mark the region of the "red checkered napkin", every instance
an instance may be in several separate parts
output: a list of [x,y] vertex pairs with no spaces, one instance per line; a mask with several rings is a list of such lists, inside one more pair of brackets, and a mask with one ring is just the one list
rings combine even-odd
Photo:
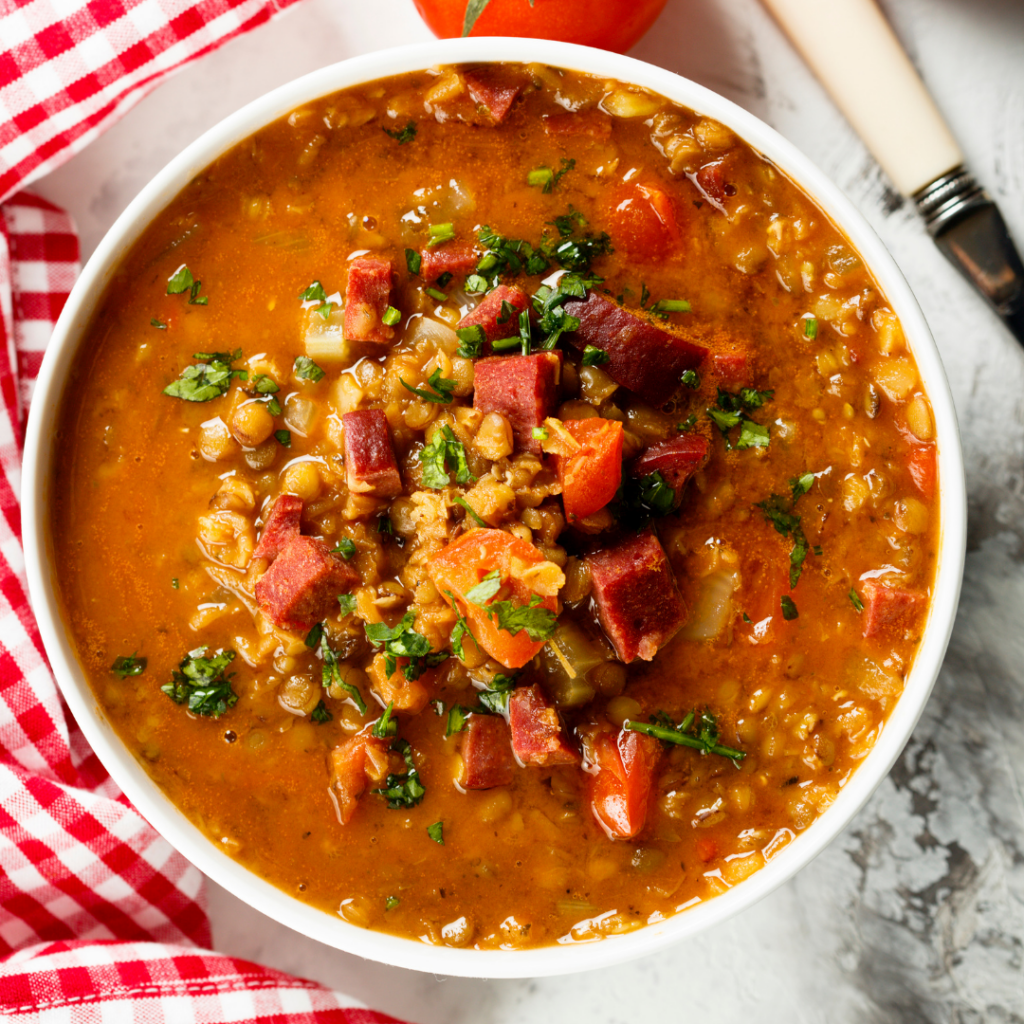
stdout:
[[0,329],[0,1020],[54,1022],[86,1020],[186,1024],[191,1021],[323,1021],[374,1024],[394,1021],[308,981],[202,950],[211,941],[202,875],[147,824],[114,785],[77,728],[55,685],[27,597],[19,505],[24,418],[46,343],[78,272],[78,240],[69,216],[42,199],[17,189],[73,154],[152,88],[165,73],[268,18],[292,0],[31,0],[0,0]]

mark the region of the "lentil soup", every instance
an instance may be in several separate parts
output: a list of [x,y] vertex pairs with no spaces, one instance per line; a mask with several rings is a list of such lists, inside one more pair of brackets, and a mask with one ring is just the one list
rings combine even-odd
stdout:
[[51,528],[63,608],[79,657],[105,713],[157,784],[224,851],[291,894],[353,923],[443,945],[510,949],[620,934],[728,890],[770,860],[830,804],[886,724],[918,646],[935,575],[938,523],[933,416],[899,323],[858,254],[805,194],[724,126],[643,90],[543,65],[438,68],[332,94],[263,129],[200,173],[141,236],[108,286],[70,376],[60,415]]

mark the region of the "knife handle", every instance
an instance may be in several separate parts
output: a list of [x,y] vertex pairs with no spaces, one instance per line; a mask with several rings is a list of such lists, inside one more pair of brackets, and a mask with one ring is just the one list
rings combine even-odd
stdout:
[[900,192],[910,196],[964,161],[962,153],[875,0],[763,0]]

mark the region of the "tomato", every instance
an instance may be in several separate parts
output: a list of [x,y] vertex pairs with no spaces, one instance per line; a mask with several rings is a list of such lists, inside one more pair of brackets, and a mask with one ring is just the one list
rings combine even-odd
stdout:
[[[490,0],[470,31],[471,36],[505,36],[552,39],[622,52],[627,51],[647,32],[665,6],[666,0],[595,0],[584,5],[577,0],[528,0]],[[462,36],[468,0],[413,0],[418,12],[436,36],[443,38]]]
[[626,183],[612,192],[609,202],[610,233],[615,240],[616,246],[634,256],[652,258],[662,257],[680,249],[681,236],[675,207],[670,197],[657,185],[644,183]]
[[925,499],[930,501],[934,497],[936,481],[936,450],[934,444],[915,445],[911,450],[907,460],[908,471],[913,482]]
[[589,419],[564,421],[563,425],[568,433],[584,447],[577,455],[555,456],[556,469],[562,488],[563,502],[567,518],[571,522],[586,518],[604,508],[615,496],[621,482],[622,466],[623,426],[617,421],[594,417]]
[[[483,607],[465,600],[465,594],[478,584],[492,571],[498,571],[504,591],[510,591],[513,603],[526,606],[534,595],[528,586],[512,575],[513,568],[544,562],[544,557],[535,546],[504,531],[496,529],[477,529],[462,535],[429,561],[429,572],[437,589],[445,601],[456,606],[466,619],[473,637],[488,654],[507,668],[520,668],[533,658],[543,646],[543,642],[532,641],[525,629],[513,635],[506,630],[501,630]],[[545,596],[539,605],[558,615],[561,609],[557,598]],[[473,640],[466,637],[465,643],[472,644]]]
[[642,830],[647,817],[649,797],[660,753],[660,746],[657,740],[633,731],[621,730],[617,736],[611,733],[601,733],[593,739],[592,756],[598,772],[590,777],[590,799],[593,812],[599,823],[612,838],[632,838]]

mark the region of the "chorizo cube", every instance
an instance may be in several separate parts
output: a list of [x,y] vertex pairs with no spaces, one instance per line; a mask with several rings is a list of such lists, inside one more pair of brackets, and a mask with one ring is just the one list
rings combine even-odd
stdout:
[[392,283],[392,267],[390,261],[378,258],[364,257],[350,262],[346,288],[343,332],[345,340],[381,343],[390,342],[394,336],[393,328],[383,323],[383,317],[388,308]]
[[680,500],[684,486],[708,459],[710,447],[706,438],[692,433],[683,435],[650,445],[633,462],[631,472],[634,477],[644,477],[657,472],[675,493],[677,505]]
[[473,714],[468,720],[461,746],[461,754],[463,762],[463,771],[460,783],[464,789],[488,789],[512,783],[514,766],[508,726],[503,718],[497,716]]
[[511,424],[516,449],[540,454],[541,442],[533,436],[533,429],[540,426],[556,407],[561,376],[561,354],[557,352],[542,352],[524,356],[490,357],[477,361],[475,365],[474,407],[484,413],[496,412],[506,417]]
[[567,741],[557,710],[547,699],[538,684],[527,687],[518,687],[509,697],[509,720],[513,753],[520,764],[544,767],[559,764],[580,764],[580,754]]
[[631,390],[653,405],[662,405],[679,387],[683,371],[698,368],[707,354],[707,350],[657,326],[591,291],[586,301],[572,301],[564,304],[565,312],[580,320],[580,327],[566,336],[567,340],[580,351],[591,345],[603,350],[609,361],[601,366],[617,383]]
[[[529,298],[525,291],[517,286],[500,285],[491,291],[487,295],[475,308],[464,316],[457,325],[458,329],[476,325],[482,327],[490,352],[490,343],[500,339],[516,336],[519,332],[518,315],[529,306]],[[506,308],[506,302],[511,309]]]
[[505,118],[523,87],[523,82],[512,79],[500,68],[488,66],[468,69],[462,73],[471,97],[474,102],[486,108],[494,122],[500,124]]
[[911,590],[894,586],[887,586],[872,578],[864,583],[862,589],[864,608],[863,635],[866,639],[888,630],[904,630],[913,626],[918,614],[927,604],[927,594],[921,591]]
[[359,582],[359,576],[343,559],[331,552],[323,541],[316,538],[297,535],[288,539],[269,568],[255,584],[255,595],[261,610],[277,625],[285,629],[296,631],[308,630],[336,606],[338,595],[349,590]]
[[344,444],[343,448],[347,485],[350,491],[357,494],[367,494],[382,498],[396,497],[402,492],[403,486],[386,417],[381,409],[371,409],[346,412],[342,418],[344,430]]
[[253,559],[261,558],[274,560],[289,539],[301,533],[301,516],[303,509],[303,499],[293,494],[282,494],[276,500],[267,515],[260,539],[252,555]]
[[685,621],[685,608],[665,553],[653,532],[648,531],[621,541],[613,547],[590,554],[586,559],[592,578],[592,595],[596,603],[599,619],[620,660],[627,664],[636,659],[651,661],[659,649],[673,637]]
[[421,258],[420,275],[425,282],[433,282],[446,273],[456,276],[472,274],[475,270],[480,257],[478,250],[473,244],[453,242],[434,248],[427,247],[421,250]]

